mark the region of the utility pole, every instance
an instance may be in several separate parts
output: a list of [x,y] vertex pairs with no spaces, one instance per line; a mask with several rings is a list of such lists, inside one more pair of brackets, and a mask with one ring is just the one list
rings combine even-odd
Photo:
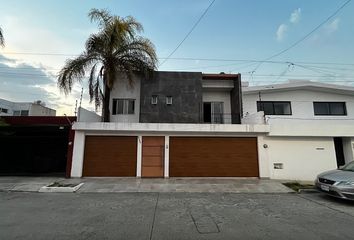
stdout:
[[81,90],[81,94],[80,99],[79,108],[81,108],[82,101],[83,93],[83,87]]
[[76,98],[76,100],[74,112],[75,116],[77,116],[77,104],[78,102]]

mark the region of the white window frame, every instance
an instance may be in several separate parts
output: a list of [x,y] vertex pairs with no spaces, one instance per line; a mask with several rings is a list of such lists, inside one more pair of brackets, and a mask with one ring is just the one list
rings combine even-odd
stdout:
[[151,98],[151,104],[153,105],[157,105],[158,101],[158,95],[152,95]]
[[[112,115],[134,115],[135,113],[135,99],[131,99],[115,98],[117,99],[113,99],[113,106],[111,107],[114,107],[114,101],[116,101],[116,107],[115,112],[113,108],[112,111]],[[118,110],[119,102],[119,101],[123,101],[123,112],[121,113],[120,114]],[[132,102],[133,102],[133,113],[129,113],[129,103]]]
[[166,96],[166,104],[168,105],[172,105],[173,101],[173,100],[172,96]]

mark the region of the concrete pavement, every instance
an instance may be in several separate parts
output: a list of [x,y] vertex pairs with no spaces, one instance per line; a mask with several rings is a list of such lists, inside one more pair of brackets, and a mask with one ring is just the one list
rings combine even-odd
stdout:
[[337,209],[315,201],[321,194],[307,194],[305,199],[302,194],[270,194],[200,193],[104,193],[100,194],[92,193],[71,194],[57,193],[0,192],[0,240],[17,239],[150,239],[156,240],[161,239],[252,239],[351,239],[354,235],[354,217],[347,212],[354,207],[352,203],[340,204],[341,209]]
[[282,185],[279,181],[244,178],[180,178],[158,179],[124,178],[76,178],[71,179],[44,177],[0,177],[0,191],[15,191],[38,192],[41,187],[46,186],[52,183],[57,182],[64,184],[84,183],[82,187],[76,192],[83,193],[94,192],[98,193],[121,192],[199,192],[201,193],[206,192],[213,192],[248,193],[285,193],[292,192],[292,190]]

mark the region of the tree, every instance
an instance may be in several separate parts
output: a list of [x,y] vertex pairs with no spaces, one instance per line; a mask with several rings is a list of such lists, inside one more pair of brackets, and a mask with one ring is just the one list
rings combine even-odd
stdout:
[[1,28],[0,29],[0,46],[3,47],[4,47],[5,43],[4,37],[3,36],[3,32]]
[[77,81],[81,81],[88,72],[88,76],[90,101],[95,101],[96,110],[102,104],[103,116],[103,122],[109,122],[110,114],[109,108],[110,100],[110,94],[115,82],[121,74],[125,74],[131,84],[133,84],[133,74],[142,74],[146,76],[156,69],[157,59],[154,46],[149,40],[137,34],[143,31],[142,25],[130,16],[124,18],[112,15],[106,10],[93,9],[88,13],[90,20],[98,23],[99,32],[90,35],[85,45],[85,51],[76,58],[67,60],[64,66],[59,73],[58,80],[58,86],[66,94],[71,92],[73,84]]

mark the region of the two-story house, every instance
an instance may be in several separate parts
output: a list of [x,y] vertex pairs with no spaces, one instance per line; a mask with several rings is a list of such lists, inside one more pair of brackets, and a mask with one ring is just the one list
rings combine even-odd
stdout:
[[111,123],[99,123],[100,117],[82,109],[79,113],[79,122],[72,127],[76,130],[71,176],[75,177],[90,176],[181,177],[253,177],[296,180],[314,180],[318,173],[335,168],[353,160],[354,152],[354,87],[307,81],[291,81],[287,83],[262,86],[248,86],[247,82],[241,86],[241,76],[237,74],[205,74],[198,72],[155,72],[152,77],[146,79],[136,76],[132,84],[125,76],[120,77],[111,94]]
[[264,145],[265,153],[261,160],[269,163],[270,178],[277,179],[306,180],[314,180],[317,174],[323,171],[334,169],[348,162],[353,161],[354,151],[354,87],[307,81],[300,81],[294,80],[287,83],[262,86],[243,87],[243,102],[244,122],[259,122],[263,121],[270,126],[270,132],[264,135]]
[[94,176],[126,176],[151,177],[269,177],[268,163],[260,161],[258,157],[264,154],[262,135],[270,130],[266,124],[241,124],[242,110],[241,74],[204,74],[200,72],[155,72],[150,76],[146,78],[136,75],[131,84],[123,74],[118,78],[111,93],[110,110],[111,123],[98,122],[98,116],[92,116],[86,111],[79,111],[79,121],[72,127],[76,130],[71,172],[71,177]]

